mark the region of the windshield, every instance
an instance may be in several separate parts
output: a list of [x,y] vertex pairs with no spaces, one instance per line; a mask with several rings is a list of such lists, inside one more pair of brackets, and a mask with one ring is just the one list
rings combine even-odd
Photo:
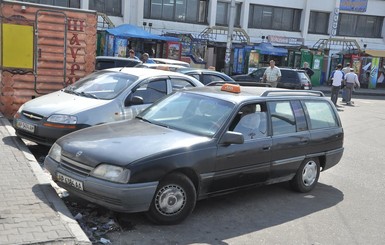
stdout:
[[178,92],[171,95],[160,101],[160,102],[153,105],[139,115],[139,118],[155,124],[195,134],[212,137],[218,131],[225,122],[229,115],[233,111],[234,105],[230,102],[206,96],[182,92]]
[[96,72],[89,75],[69,86],[64,89],[64,92],[75,94],[81,96],[93,98],[98,99],[104,99],[108,100],[114,98],[139,78],[130,74],[108,71],[99,71],[101,72]]

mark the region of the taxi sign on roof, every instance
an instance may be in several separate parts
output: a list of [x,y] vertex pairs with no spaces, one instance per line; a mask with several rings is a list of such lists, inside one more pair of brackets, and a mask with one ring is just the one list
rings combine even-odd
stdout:
[[240,87],[240,85],[234,84],[224,83],[226,84],[222,85],[221,90],[224,91],[235,93],[239,93],[241,92]]

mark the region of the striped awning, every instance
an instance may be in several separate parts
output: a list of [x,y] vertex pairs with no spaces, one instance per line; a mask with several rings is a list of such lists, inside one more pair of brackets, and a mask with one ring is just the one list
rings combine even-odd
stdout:
[[365,50],[365,53],[371,56],[376,57],[385,57],[385,50]]

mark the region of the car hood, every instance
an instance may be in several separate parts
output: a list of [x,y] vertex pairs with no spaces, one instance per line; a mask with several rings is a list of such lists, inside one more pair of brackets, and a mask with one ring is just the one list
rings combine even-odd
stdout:
[[110,163],[117,165],[124,166],[141,159],[153,156],[158,158],[165,152],[177,154],[182,151],[186,151],[199,144],[211,141],[213,139],[205,137],[191,134],[149,123],[138,119],[126,120],[96,126],[80,130],[69,134],[59,139],[57,143],[62,146],[63,154],[77,161],[80,161],[94,167],[101,162]]
[[84,97],[71,94],[61,91],[57,91],[31,100],[25,103],[23,107],[23,110],[38,114],[43,116],[48,117],[53,114],[61,114],[74,115],[82,111],[100,106],[106,104],[110,102],[110,100],[102,100],[91,98]]

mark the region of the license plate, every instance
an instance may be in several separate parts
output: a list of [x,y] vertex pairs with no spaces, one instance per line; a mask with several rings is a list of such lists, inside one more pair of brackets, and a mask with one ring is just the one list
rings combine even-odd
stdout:
[[33,125],[20,120],[17,120],[16,123],[16,127],[23,130],[33,133],[34,133],[35,129],[35,126]]
[[83,184],[82,182],[69,177],[64,175],[60,173],[57,173],[57,177],[58,181],[62,182],[71,186],[82,191],[83,191]]

